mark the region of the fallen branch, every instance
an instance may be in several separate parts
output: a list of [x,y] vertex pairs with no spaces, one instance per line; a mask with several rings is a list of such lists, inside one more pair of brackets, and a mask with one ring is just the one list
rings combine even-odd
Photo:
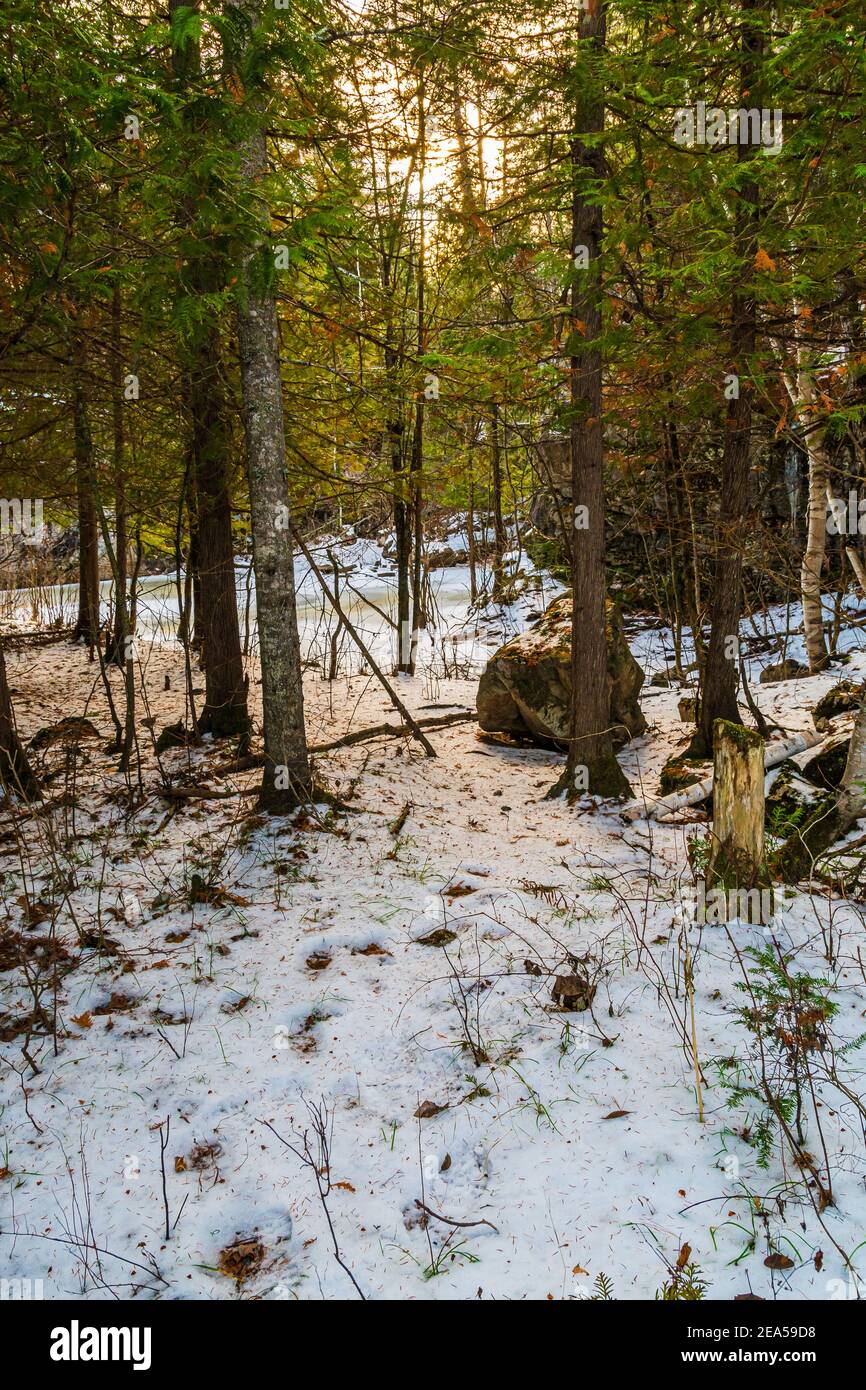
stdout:
[[[330,742],[310,745],[307,751],[311,754],[319,754],[354,745],[380,737],[397,737],[407,734],[406,726],[385,723],[352,732]],[[419,729],[435,729],[477,720],[476,714],[470,710],[443,716],[433,717],[416,721]],[[254,769],[264,765],[264,754],[251,754],[226,765],[219,771],[222,776],[230,775]]]
[[404,827],[412,809],[412,803],[408,800],[402,808],[398,816],[389,825],[389,832],[397,839]]
[[[713,785],[712,772],[707,778],[678,792],[659,799],[646,798],[630,803],[623,808],[622,815],[625,820],[633,821],[643,818],[663,820],[668,816],[701,802],[711,794]],[[766,771],[798,753],[822,743],[827,735],[820,733],[801,733],[789,739],[767,745],[764,752],[764,766]]]
[[227,799],[239,796],[252,796],[260,794],[260,787],[225,790],[214,790],[198,785],[193,786],[168,786],[160,788],[158,794],[164,799],[171,801],[198,800],[216,800]]
[[71,640],[73,631],[73,627],[65,627],[61,629],[28,631],[24,632],[9,632],[4,635],[4,641],[9,648],[21,644],[30,643],[34,645],[49,645]]
[[[330,742],[311,746],[309,752],[316,755],[383,736],[400,736],[406,733],[405,726],[384,723],[364,730],[357,731]],[[475,721],[477,717],[474,712],[466,712],[416,721],[418,729],[439,728],[460,723]]]
[[484,1218],[474,1221],[458,1221],[442,1215],[436,1212],[419,1199],[415,1199],[415,1206],[429,1216],[453,1227],[460,1228],[465,1228],[485,1225],[498,1234],[498,1228]]
[[341,623],[360,650],[371,670],[385,690],[394,706],[409,727],[413,735],[421,744],[427,756],[432,758],[437,756],[435,750],[392,686],[376,663],[370,652],[357,630],[346,615],[335,593],[332,593],[320,569],[297,530],[293,526],[292,533],[295,541],[311,568]]

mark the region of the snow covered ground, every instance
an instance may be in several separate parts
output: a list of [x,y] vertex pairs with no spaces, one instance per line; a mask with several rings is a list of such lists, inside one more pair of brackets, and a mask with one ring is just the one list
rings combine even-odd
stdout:
[[[42,1279],[44,1297],[356,1298],[355,1282],[368,1299],[579,1299],[594,1296],[604,1275],[617,1299],[653,1299],[686,1245],[711,1298],[821,1299],[856,1296],[866,1213],[864,1131],[858,1105],[865,1052],[840,1050],[864,1031],[866,935],[861,907],[799,892],[780,898],[770,937],[761,927],[699,928],[687,918],[688,840],[707,827],[623,821],[617,810],[544,800],[561,762],[555,753],[479,740],[472,721],[433,732],[434,760],[408,740],[379,739],[320,757],[319,775],[355,812],[308,816],[293,824],[256,815],[251,797],[176,803],[162,799],[147,728],[140,728],[147,800],[130,814],[107,742],[111,730],[96,672],[83,651],[62,644],[9,651],[6,662],[23,735],[69,714],[86,714],[102,737],[81,737],[77,754],[56,743],[43,754],[53,793],[75,792],[50,815],[0,825],[3,931],[0,949],[0,1278]],[[806,1121],[807,1147],[832,1182],[832,1204],[821,1209],[814,1181],[774,1139],[765,1169],[757,1162],[755,1104],[732,1100],[715,1061],[739,1057],[743,1076],[754,1048],[740,1020],[740,952],[776,939],[795,970],[831,980],[838,1075],[850,1093],[827,1086]],[[399,693],[421,715],[473,707],[479,659],[553,592],[477,624],[468,613],[465,571],[437,571],[444,627],[482,645],[449,676],[438,652]],[[305,685],[311,743],[381,722],[393,714],[384,693],[357,663],[330,685],[312,664]],[[660,766],[687,739],[674,688],[645,686],[642,701],[650,730],[620,755],[632,785],[655,793]],[[166,617],[142,646],[142,679],[156,729],[183,716],[183,662]],[[865,672],[859,653],[844,669],[778,685],[752,687],[763,709],[791,732],[811,727],[811,706],[839,676]],[[219,775],[232,754],[207,744],[162,755],[170,776],[223,791],[254,786],[257,774]],[[591,1011],[563,1012],[550,997],[553,979],[577,962],[597,989]],[[343,1263],[337,1262],[319,1189],[327,1178],[308,1106],[326,1108],[330,1186],[325,1198]],[[644,627],[631,640],[648,673],[661,667],[669,633]],[[364,590],[377,603],[375,555],[366,554]],[[42,1037],[19,1031],[37,1004]],[[304,613],[307,648],[318,663],[313,618]],[[692,1036],[702,1072],[700,1121]]]

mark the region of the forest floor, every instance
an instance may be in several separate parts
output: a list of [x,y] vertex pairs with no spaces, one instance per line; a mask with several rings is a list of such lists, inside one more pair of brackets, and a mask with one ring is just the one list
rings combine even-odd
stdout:
[[[86,714],[96,728],[39,755],[67,804],[0,827],[0,872],[4,888],[0,945],[0,1275],[43,1280],[44,1297],[349,1298],[385,1298],[569,1299],[595,1296],[603,1275],[616,1299],[653,1299],[687,1246],[710,1298],[822,1299],[855,1295],[844,1257],[862,1244],[866,1203],[863,1131],[857,1106],[827,1083],[806,1142],[832,1181],[832,1203],[822,1210],[812,1181],[772,1139],[764,1168],[754,1141],[761,1108],[723,1083],[714,1059],[739,1058],[741,1081],[755,1064],[751,1036],[740,1020],[743,950],[768,943],[760,926],[695,927],[683,902],[691,881],[686,841],[706,826],[623,820],[619,809],[544,800],[562,760],[553,752],[481,741],[473,721],[434,731],[435,760],[408,739],[383,738],[321,756],[319,775],[353,810],[346,815],[320,810],[291,822],[257,815],[251,797],[179,802],[162,798],[154,755],[143,748],[146,801],[129,813],[97,674],[83,650],[63,644],[10,651],[6,661],[24,737],[71,714]],[[831,980],[838,1067],[853,1093],[862,1092],[862,1054],[838,1049],[864,1032],[866,933],[858,904],[795,892],[780,898],[771,932],[798,971]],[[310,672],[305,690],[311,743],[395,717],[383,691],[364,674],[329,682]],[[686,739],[674,688],[645,687],[641,702],[651,727],[620,756],[633,785],[655,794],[660,766]],[[150,647],[142,669],[156,729],[183,716],[182,654],[171,644]],[[232,750],[207,744],[162,755],[171,780],[231,791],[254,786],[258,773],[221,776]],[[792,733],[810,727],[813,703],[844,672],[838,666],[821,676],[756,688],[761,705]],[[401,680],[400,695],[423,716],[474,707],[476,680]],[[551,982],[573,959],[597,986],[591,1011],[565,1012],[552,1002]],[[704,1115],[701,1123],[691,1046],[690,973]],[[308,1107],[326,1107],[327,1170]],[[35,1005],[57,1035],[26,1037]],[[648,670],[647,649],[660,635],[647,628],[633,643]],[[843,674],[866,670],[856,653]]]

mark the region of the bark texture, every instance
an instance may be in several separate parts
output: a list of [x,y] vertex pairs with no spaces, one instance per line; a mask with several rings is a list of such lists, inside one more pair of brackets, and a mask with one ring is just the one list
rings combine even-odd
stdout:
[[765,804],[764,781],[764,743],[759,735],[740,726],[719,721],[714,732],[713,841],[708,878],[726,888],[751,888],[761,879],[764,861],[764,820]]
[[[185,346],[186,399],[190,418],[196,546],[196,635],[201,637],[205,672],[205,702],[199,721],[200,730],[220,737],[246,733],[249,729],[237,607],[229,483],[230,449],[219,325],[212,318],[196,327]],[[217,294],[223,287],[224,274],[217,258],[194,252],[183,274],[184,290],[195,297]],[[175,80],[182,94],[198,81],[201,72],[200,47],[190,37],[172,54]],[[187,105],[183,120],[192,158],[202,134],[200,120]],[[195,227],[196,199],[187,195],[181,209],[181,218],[187,227]],[[170,0],[170,12],[186,8],[199,9],[198,0]]]
[[[737,724],[740,719],[737,700],[738,637],[742,608],[742,559],[749,507],[750,458],[754,388],[749,376],[756,342],[756,303],[753,291],[736,287],[732,296],[731,335],[731,370],[738,378],[738,394],[727,403],[723,449],[718,535],[710,609],[710,633],[701,682],[698,726],[690,748],[691,756],[706,756],[712,751],[714,725],[719,718]],[[759,192],[755,179],[746,175],[741,184],[735,219],[734,240],[741,282],[751,278],[758,245]],[[761,105],[756,92],[763,41],[753,19],[761,7],[761,0],[741,0],[742,28],[741,96],[744,106]],[[752,161],[757,153],[758,145],[743,141],[737,145],[737,163]]]
[[6,792],[31,800],[39,799],[41,795],[38,780],[33,772],[16,731],[10,691],[8,684],[3,649],[0,645],[0,783]]
[[[272,809],[288,809],[311,796],[312,782],[306,743],[301,658],[297,619],[293,553],[289,517],[287,473],[277,315],[271,274],[254,251],[248,256],[244,267],[245,293],[237,315],[241,366],[262,685],[265,760],[261,794],[262,802]],[[254,197],[261,199],[257,187],[267,170],[266,140],[262,128],[253,129],[242,151],[242,171]],[[271,226],[267,204],[260,202],[262,249]],[[257,7],[245,6],[252,24],[257,17]]]
[[[611,797],[630,794],[629,785],[617,762],[611,744],[605,632],[605,504],[603,480],[602,359],[597,342],[602,325],[599,269],[603,228],[602,208],[589,200],[588,185],[604,177],[604,152],[599,144],[588,145],[576,134],[571,143],[572,191],[572,257],[582,245],[588,248],[589,269],[573,272],[571,295],[570,406],[571,501],[577,523],[571,529],[572,629],[572,703],[571,740],[564,773],[551,794],[576,791],[576,768],[586,768],[585,788],[594,794]],[[600,94],[577,95],[574,125],[578,131],[599,132],[604,128],[604,104]],[[600,3],[591,11],[581,11],[580,41],[602,54],[606,40],[606,7]]]
[[85,390],[86,359],[82,336],[77,326],[73,332],[72,374],[73,428],[79,543],[78,560],[79,580],[78,611],[73,640],[85,641],[91,649],[99,641],[99,566],[98,525],[95,494],[96,481],[94,451]]

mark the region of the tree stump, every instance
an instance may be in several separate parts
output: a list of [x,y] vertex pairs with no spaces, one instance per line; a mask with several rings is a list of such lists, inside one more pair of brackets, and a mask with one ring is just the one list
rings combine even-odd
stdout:
[[764,859],[765,776],[763,739],[758,734],[730,721],[718,719],[714,726],[713,840],[707,872],[701,921],[721,923],[738,917],[754,925],[766,925],[772,916],[772,897]]

